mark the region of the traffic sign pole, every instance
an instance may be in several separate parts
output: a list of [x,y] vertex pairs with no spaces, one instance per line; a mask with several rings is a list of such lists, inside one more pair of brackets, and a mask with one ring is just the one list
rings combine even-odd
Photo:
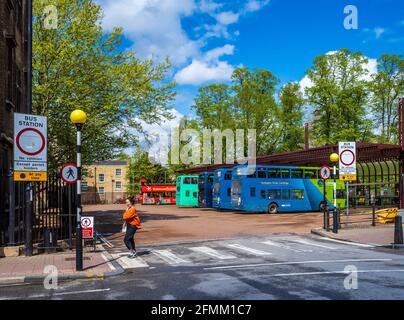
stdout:
[[83,271],[83,253],[82,238],[81,215],[82,208],[81,205],[81,130],[82,124],[76,124],[77,130],[77,217],[76,240],[76,271]]
[[334,180],[333,184],[334,200],[334,210],[336,210],[337,204],[337,186],[336,179],[337,173],[336,166],[334,163],[333,170]]

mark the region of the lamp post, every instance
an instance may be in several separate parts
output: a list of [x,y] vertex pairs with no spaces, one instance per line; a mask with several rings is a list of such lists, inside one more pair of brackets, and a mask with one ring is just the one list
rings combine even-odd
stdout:
[[336,153],[332,153],[330,156],[330,160],[333,166],[333,194],[334,206],[334,210],[336,209],[337,205],[337,190],[336,177],[337,175],[336,164],[339,160],[339,155]]
[[78,172],[77,181],[77,211],[76,244],[76,271],[83,271],[83,254],[82,239],[81,216],[82,211],[81,202],[81,132],[82,126],[86,123],[87,117],[86,113],[80,110],[76,110],[71,113],[70,118],[72,122],[76,127],[77,131],[77,168]]

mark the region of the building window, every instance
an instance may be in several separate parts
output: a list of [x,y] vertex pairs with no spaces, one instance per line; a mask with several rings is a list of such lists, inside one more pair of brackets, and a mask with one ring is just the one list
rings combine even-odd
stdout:
[[116,175],[115,173],[116,177],[121,177],[122,175],[122,169],[116,169]]
[[116,188],[117,190],[121,190],[122,188],[122,182],[120,181],[116,181]]
[[88,183],[86,181],[82,181],[81,184],[82,191],[88,191]]
[[82,176],[88,176],[88,169],[84,169],[83,167],[82,172]]
[[105,175],[103,174],[99,174],[98,178],[99,176],[99,179],[98,179],[100,183],[106,182],[105,181]]
[[105,193],[105,191],[104,187],[99,187],[98,189],[98,193],[103,194]]

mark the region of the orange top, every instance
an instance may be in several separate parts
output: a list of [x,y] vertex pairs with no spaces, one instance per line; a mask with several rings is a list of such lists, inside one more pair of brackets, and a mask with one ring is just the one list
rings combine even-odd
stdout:
[[137,229],[141,229],[142,227],[140,221],[140,219],[134,207],[130,207],[132,208],[129,208],[124,212],[123,219],[124,220],[129,224],[134,225]]

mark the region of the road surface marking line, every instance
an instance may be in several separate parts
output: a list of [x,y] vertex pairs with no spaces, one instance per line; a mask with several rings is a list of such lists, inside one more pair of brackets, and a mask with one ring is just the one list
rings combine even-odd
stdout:
[[225,269],[241,268],[245,268],[265,266],[289,265],[305,264],[328,263],[335,263],[358,262],[383,262],[394,261],[391,259],[343,259],[339,260],[317,260],[307,261],[285,262],[267,263],[257,264],[235,265],[231,266],[227,266],[207,267],[203,270]]
[[108,267],[113,271],[116,271],[116,269],[105,255],[102,253],[101,256],[107,263]]
[[321,237],[321,239],[338,243],[340,243],[344,244],[357,246],[361,247],[374,248],[375,246],[367,244],[358,243],[346,241],[335,239],[333,239],[325,237]]
[[177,256],[172,252],[169,250],[153,250],[152,252],[155,254],[160,258],[166,262],[172,265],[174,264],[189,263],[189,261],[183,259]]
[[[353,272],[349,271],[341,270],[343,271],[333,271],[313,272],[291,273],[276,274],[270,275],[258,275],[244,276],[238,277],[238,279],[247,278],[252,278],[279,277],[298,276],[317,275],[338,274],[349,274]],[[380,270],[359,270],[355,272],[360,273],[385,273],[404,272],[404,269],[394,269],[396,270],[388,269],[384,269]],[[234,280],[234,278],[231,278],[228,277],[224,278],[217,278],[213,280],[215,280],[219,281]]]
[[191,247],[190,250],[208,255],[209,256],[217,258],[221,260],[230,259],[235,259],[238,257],[229,254],[221,253],[214,249],[207,247],[204,246],[200,247]]
[[295,242],[307,245],[314,246],[327,249],[334,250],[339,249],[337,248],[315,243],[313,242],[302,239],[291,239],[287,241],[290,241]]
[[[143,258],[138,257],[131,259],[130,259],[126,256],[122,256],[123,254],[117,254],[119,255],[112,255],[115,260],[125,269],[138,268],[142,268],[150,266],[142,259]],[[128,254],[124,254],[125,255],[127,255]]]
[[254,255],[262,256],[265,255],[272,255],[272,253],[265,251],[263,251],[252,248],[239,244],[227,244],[228,248],[229,247],[243,251],[245,251]]
[[312,250],[298,249],[293,248],[287,245],[279,243],[269,240],[262,242],[264,244],[277,247],[284,249],[290,250],[296,252],[312,252]]

